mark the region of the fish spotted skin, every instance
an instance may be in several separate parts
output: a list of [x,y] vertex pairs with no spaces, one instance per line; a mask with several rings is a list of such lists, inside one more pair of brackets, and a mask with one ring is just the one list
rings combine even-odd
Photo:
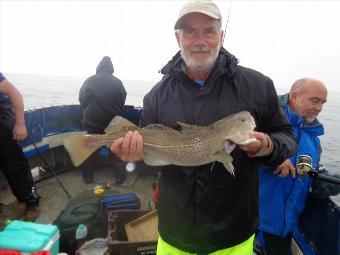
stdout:
[[118,138],[123,136],[129,130],[133,131],[136,130],[142,135],[144,143],[144,162],[149,165],[154,166],[168,165],[193,166],[203,165],[215,161],[221,162],[231,174],[234,174],[234,169],[232,165],[232,157],[226,151],[224,145],[225,141],[227,140],[235,144],[240,144],[244,145],[257,140],[251,137],[249,133],[255,128],[255,121],[249,112],[244,111],[229,116],[204,127],[189,124],[179,123],[182,130],[178,131],[160,124],[153,124],[140,128],[122,117],[116,115],[105,130],[106,135],[85,135],[70,136],[65,142],[65,146],[70,155],[72,160],[75,165],[79,165],[91,154],[91,150],[96,149],[104,145],[109,145]]

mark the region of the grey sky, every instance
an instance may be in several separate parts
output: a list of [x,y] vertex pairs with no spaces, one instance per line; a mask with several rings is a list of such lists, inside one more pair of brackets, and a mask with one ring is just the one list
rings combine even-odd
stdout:
[[[102,56],[107,55],[111,57],[114,63],[116,75],[123,79],[138,80],[157,80],[161,77],[156,72],[177,52],[178,48],[174,35],[173,26],[183,1],[33,1],[14,1],[0,0],[0,71],[10,73],[22,73],[46,75],[87,76],[93,73]],[[245,1],[233,0],[224,47],[240,59],[240,64],[260,71],[272,78],[277,88],[289,87],[293,81],[303,76],[310,76],[323,80],[331,90],[339,90],[340,72],[338,62],[340,58],[340,1]],[[223,24],[224,28],[231,1],[216,1],[220,7],[224,18]]]

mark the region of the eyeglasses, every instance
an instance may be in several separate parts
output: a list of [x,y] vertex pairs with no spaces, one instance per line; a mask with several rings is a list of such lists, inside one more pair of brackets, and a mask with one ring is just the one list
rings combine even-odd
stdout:
[[219,31],[215,28],[207,28],[202,31],[197,30],[199,29],[189,28],[181,28],[183,29],[179,29],[184,38],[191,39],[197,38],[202,34],[203,37],[208,39],[217,38],[219,33]]

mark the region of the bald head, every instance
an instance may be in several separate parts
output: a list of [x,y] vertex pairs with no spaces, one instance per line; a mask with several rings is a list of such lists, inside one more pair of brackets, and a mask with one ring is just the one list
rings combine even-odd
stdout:
[[307,122],[311,122],[315,120],[316,116],[322,111],[322,106],[327,100],[327,89],[325,85],[321,81],[311,78],[302,78],[293,83],[290,91],[289,98],[289,105],[292,110],[296,113],[302,116]]
[[292,86],[291,85],[290,93],[295,92],[303,93],[304,92],[307,90],[314,89],[319,89],[324,90],[327,94],[327,89],[325,85],[320,81],[312,78],[303,78],[294,82]]

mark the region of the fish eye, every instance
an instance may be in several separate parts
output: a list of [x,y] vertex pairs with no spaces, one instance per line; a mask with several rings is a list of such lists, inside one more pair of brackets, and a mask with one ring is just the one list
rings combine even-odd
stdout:
[[241,122],[245,122],[245,118],[241,118]]

